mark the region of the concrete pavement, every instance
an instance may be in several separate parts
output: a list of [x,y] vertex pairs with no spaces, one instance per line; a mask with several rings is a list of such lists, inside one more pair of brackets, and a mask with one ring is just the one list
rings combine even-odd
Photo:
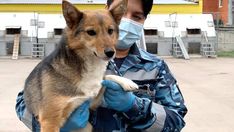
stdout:
[[[234,109],[234,59],[227,58],[209,59],[195,59],[187,60],[167,58],[165,60],[168,64],[174,75],[177,79],[181,90],[183,94],[189,111],[185,118],[187,124],[183,131],[184,132],[232,132],[234,129]],[[29,131],[18,119],[15,112],[15,102],[17,94],[23,87],[25,79],[39,60],[22,59],[18,60],[0,59],[0,121],[0,132],[27,132]]]
[[167,61],[171,69],[176,77],[178,81],[185,99],[188,109],[188,113],[185,118],[187,124],[183,131],[184,132],[233,132],[234,130],[234,75],[234,59],[222,58],[216,59],[192,59],[188,61],[184,60],[179,60],[171,59]]

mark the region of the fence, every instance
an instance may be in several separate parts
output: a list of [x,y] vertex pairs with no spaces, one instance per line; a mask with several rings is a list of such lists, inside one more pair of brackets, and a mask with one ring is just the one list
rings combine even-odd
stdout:
[[234,27],[223,27],[221,28],[216,28],[218,41],[218,50],[221,51],[234,51]]
[[220,12],[207,12],[203,14],[212,14],[214,21],[214,25],[216,30],[217,40],[217,47],[215,47],[219,50],[217,51],[233,51],[234,49],[234,25],[230,26],[231,25],[227,26],[225,25],[228,23],[225,23]]

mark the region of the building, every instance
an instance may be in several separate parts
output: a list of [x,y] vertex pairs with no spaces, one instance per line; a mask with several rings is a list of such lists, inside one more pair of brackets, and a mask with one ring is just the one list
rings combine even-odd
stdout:
[[[182,42],[188,54],[200,54],[202,55],[211,53],[212,56],[215,53],[209,52],[205,53],[204,48],[208,45],[212,46],[212,52],[213,52],[217,49],[216,44],[217,39],[216,38],[216,34],[213,22],[213,18],[211,14],[163,14],[159,15],[157,14],[153,14],[148,17],[145,23],[144,27],[147,46],[147,49],[151,52],[155,53],[159,55],[173,55],[181,57],[181,50],[178,51],[178,41]],[[179,54],[176,53],[179,52]]]
[[213,14],[214,19],[216,24],[216,26],[229,26],[234,25],[234,0],[203,0],[203,13]]
[[196,54],[206,56],[215,56],[215,52],[217,49],[217,40],[214,25],[213,18],[211,14],[202,14],[203,8],[203,1],[201,0],[158,0],[155,1],[154,12],[150,15],[145,23],[144,29],[146,46],[147,50],[153,53],[160,55],[173,55],[177,57],[184,57],[188,59],[190,54]]
[[[0,12],[15,12],[13,13],[22,12],[34,12],[42,14],[54,14],[61,13],[62,10],[61,7],[62,0],[19,0],[1,0],[0,3]],[[86,9],[90,10],[97,9],[103,9],[105,6],[105,0],[68,0],[81,10],[86,10]]]
[[[24,56],[28,56],[41,57],[46,56],[51,53],[56,46],[61,36],[63,28],[65,27],[65,22],[63,17],[61,14],[61,0],[20,0],[22,1],[14,0],[2,0],[0,3],[0,56],[10,55],[14,55],[14,51],[17,51],[17,42],[18,44],[19,55]],[[181,57],[184,50],[189,53],[204,54],[201,52],[204,39],[212,43],[212,47],[215,47],[215,37],[212,16],[208,15],[202,15],[203,1],[201,0],[155,0],[151,14],[145,24],[145,38],[143,38],[141,42],[146,43],[147,50],[153,53],[157,53],[159,55],[174,55],[178,57]],[[103,9],[105,6],[106,0],[69,0],[73,3],[81,10]],[[193,47],[197,50],[192,51]],[[181,43],[184,48],[180,47]]]
[[[55,48],[57,44],[60,39],[62,32],[62,30],[65,26],[65,22],[61,13],[61,0],[20,0],[22,1],[14,0],[0,0],[0,20],[1,18],[0,25],[0,56],[9,56],[14,55],[14,51],[19,51],[19,56],[30,56],[41,57],[49,55]],[[102,0],[69,0],[73,3],[81,10],[85,10],[102,9],[105,7],[105,2]],[[14,46],[18,44],[20,46]]]
[[[1,0],[0,3],[0,12],[28,12],[47,13],[51,13],[49,14],[56,13],[61,13],[61,0],[11,0]],[[186,14],[192,13],[190,14],[197,13],[202,13],[202,0],[154,0],[154,5],[151,13],[154,14],[169,14],[174,12]],[[81,10],[103,9],[105,6],[106,0],[68,0]]]
[[204,0],[154,0],[154,5],[151,14],[169,14],[173,13],[182,14],[202,14],[203,3],[202,1]]

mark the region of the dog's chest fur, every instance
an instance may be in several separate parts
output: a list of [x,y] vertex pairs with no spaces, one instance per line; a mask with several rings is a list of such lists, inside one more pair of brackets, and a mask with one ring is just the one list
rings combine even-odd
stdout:
[[78,83],[77,81],[77,86],[80,91],[87,97],[93,97],[97,95],[101,87],[101,82],[103,79],[104,73],[106,69],[107,63],[107,61],[102,60],[94,56],[88,57],[90,56],[86,57],[85,57],[84,61],[85,65],[85,72],[83,72],[81,76],[81,79]]

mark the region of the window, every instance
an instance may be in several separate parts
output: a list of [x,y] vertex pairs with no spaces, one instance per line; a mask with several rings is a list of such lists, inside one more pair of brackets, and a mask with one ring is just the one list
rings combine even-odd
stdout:
[[199,0],[185,0],[187,1],[197,3],[199,3]]
[[169,21],[165,21],[165,27],[171,27],[171,22]]
[[21,33],[22,36],[28,36],[28,30],[22,30]]
[[200,47],[202,45],[198,42],[191,42],[189,43],[188,44],[188,54],[200,54]]
[[177,28],[178,26],[178,22],[177,21],[173,21],[172,23],[172,27]]
[[214,25],[213,21],[207,21],[208,28],[209,27],[214,27]]
[[146,47],[148,52],[153,54],[157,54],[158,52],[158,43],[146,43]]
[[[8,42],[6,42],[6,51],[7,55],[12,55],[13,54],[14,42],[12,41]],[[20,56],[21,52],[21,48],[19,45],[19,49],[18,53]]]
[[170,27],[177,28],[178,26],[178,22],[176,21],[165,21],[165,27]]
[[195,28],[191,29],[187,28],[186,31],[187,29],[187,34],[190,35],[194,35],[201,34],[201,29]]
[[21,30],[21,28],[6,28],[6,34],[11,35],[16,34],[20,34]]
[[30,22],[30,26],[36,26],[37,24],[37,20],[35,19],[31,19]]
[[38,28],[45,28],[45,22],[43,21],[39,21],[38,24]]
[[144,29],[145,36],[146,35],[158,35],[158,33],[157,29]]
[[223,5],[223,0],[219,0],[219,7],[222,7]]
[[55,30],[54,28],[54,35],[62,35],[63,31],[63,29],[56,28]]
[[15,43],[11,42],[7,42],[6,45],[7,56],[8,55],[12,55],[13,53],[13,44]]
[[93,0],[87,0],[87,3],[93,3]]
[[48,32],[47,34],[47,38],[53,38],[54,36],[54,32]]

